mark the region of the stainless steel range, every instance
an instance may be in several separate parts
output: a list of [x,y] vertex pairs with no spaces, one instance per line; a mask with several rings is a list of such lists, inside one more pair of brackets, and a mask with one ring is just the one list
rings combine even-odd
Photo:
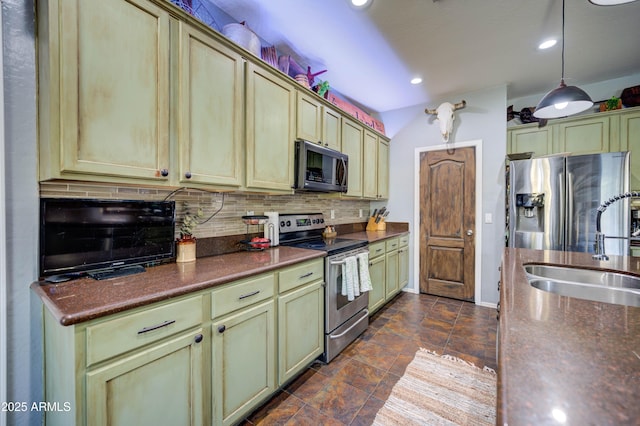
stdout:
[[342,279],[344,259],[368,251],[368,241],[337,238],[324,240],[321,233],[326,226],[322,212],[310,214],[280,214],[280,244],[302,248],[327,251],[327,256],[325,260],[325,350],[320,360],[328,363],[368,327],[368,292],[364,292],[349,301],[347,296],[342,295]]

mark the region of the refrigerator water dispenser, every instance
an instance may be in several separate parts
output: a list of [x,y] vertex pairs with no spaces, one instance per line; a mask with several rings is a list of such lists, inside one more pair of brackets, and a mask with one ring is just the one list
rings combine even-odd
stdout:
[[515,225],[516,231],[525,232],[544,232],[544,194],[536,193],[530,193],[522,194],[516,194],[517,220]]

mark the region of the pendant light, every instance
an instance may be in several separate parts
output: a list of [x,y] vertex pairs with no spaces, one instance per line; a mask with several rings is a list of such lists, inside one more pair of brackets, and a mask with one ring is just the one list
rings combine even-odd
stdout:
[[565,40],[565,0],[563,0],[562,5],[562,75],[559,87],[547,93],[538,104],[533,114],[536,118],[547,119],[563,117],[579,113],[588,109],[593,106],[593,102],[587,93],[575,86],[567,86],[564,81],[564,62]]

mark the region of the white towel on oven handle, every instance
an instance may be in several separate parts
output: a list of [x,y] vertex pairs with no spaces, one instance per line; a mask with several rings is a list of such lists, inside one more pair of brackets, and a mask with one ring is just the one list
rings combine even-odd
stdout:
[[342,295],[347,297],[348,301],[353,301],[356,297],[360,295],[360,288],[357,264],[357,259],[355,256],[351,256],[344,259],[342,278]]
[[358,261],[359,269],[359,275],[360,291],[364,292],[373,290],[369,270],[369,265],[368,252],[364,252],[356,255]]

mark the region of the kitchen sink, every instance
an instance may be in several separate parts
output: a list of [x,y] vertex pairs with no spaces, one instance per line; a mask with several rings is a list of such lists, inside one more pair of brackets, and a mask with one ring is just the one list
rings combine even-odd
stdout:
[[565,296],[601,302],[640,307],[640,277],[622,273],[599,270],[536,264],[523,265],[530,285],[541,290]]

